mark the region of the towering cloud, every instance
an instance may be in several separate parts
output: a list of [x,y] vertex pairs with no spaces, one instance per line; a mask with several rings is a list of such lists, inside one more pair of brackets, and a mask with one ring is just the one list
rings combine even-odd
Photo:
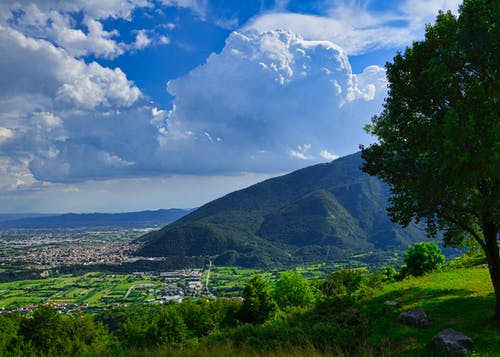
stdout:
[[[376,66],[367,67],[362,73],[354,74],[343,48],[329,40],[305,39],[292,31],[280,30],[258,31],[251,27],[230,34],[221,52],[210,55],[204,63],[183,76],[169,82],[166,89],[174,98],[171,110],[158,110],[120,68],[109,68],[88,58],[113,58],[128,50],[139,50],[151,45],[150,33],[144,30],[134,32],[135,40],[126,44],[118,40],[118,32],[103,27],[102,19],[113,18],[129,19],[134,8],[152,6],[148,1],[128,1],[124,8],[100,6],[78,2],[61,3],[56,12],[56,0],[38,3],[6,2],[0,6],[4,11],[0,17],[0,88],[0,134],[1,186],[8,189],[30,185],[37,181],[64,182],[171,174],[224,175],[245,172],[281,172],[327,160],[355,151],[360,143],[369,142],[361,127],[378,111],[386,91],[385,70]],[[168,2],[177,6],[190,6],[199,2]],[[80,10],[82,17],[77,21],[75,16]]]
[[[369,66],[363,73],[353,74],[347,57],[342,48],[330,41],[317,41],[305,40],[299,35],[283,30],[269,31],[262,33],[251,30],[246,32],[233,32],[226,41],[226,45],[220,54],[212,54],[204,64],[183,77],[168,83],[167,90],[175,97],[173,110],[169,113],[164,135],[160,139],[162,152],[165,156],[166,169],[186,171],[194,168],[208,171],[219,170],[234,172],[247,170],[258,171],[290,169],[320,161],[326,157],[355,151],[359,143],[366,143],[368,139],[364,134],[362,128],[372,115],[378,112],[386,89],[385,72],[381,67]],[[171,153],[180,149],[180,157],[172,157]]]

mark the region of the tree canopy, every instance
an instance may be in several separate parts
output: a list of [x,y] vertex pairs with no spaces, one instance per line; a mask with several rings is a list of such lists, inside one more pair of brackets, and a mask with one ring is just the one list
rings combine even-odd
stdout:
[[405,226],[412,221],[424,221],[431,236],[442,230],[447,244],[460,244],[466,236],[473,237],[485,252],[497,298],[496,315],[500,319],[500,261],[498,248],[500,171],[500,132],[499,107],[500,85],[499,77],[500,1],[464,0],[457,18],[450,12],[439,12],[435,24],[427,26],[424,41],[415,42],[402,53],[398,53],[391,63],[386,63],[389,92],[381,114],[372,118],[372,124],[367,126],[368,132],[378,137],[378,142],[362,149],[363,171],[378,176],[389,184],[392,195],[388,211],[391,219]]

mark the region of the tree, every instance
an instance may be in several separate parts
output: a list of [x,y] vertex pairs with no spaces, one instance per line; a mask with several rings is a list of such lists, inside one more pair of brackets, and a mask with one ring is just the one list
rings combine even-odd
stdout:
[[304,307],[313,304],[315,300],[315,296],[308,282],[303,275],[298,272],[289,271],[291,272],[283,272],[280,276],[275,285],[274,292],[274,299],[280,308],[285,309],[289,307]]
[[261,275],[256,275],[252,276],[245,286],[243,292],[243,303],[239,312],[240,318],[243,322],[258,323],[264,323],[267,319],[276,308],[276,304],[272,297],[270,286],[267,280]]
[[417,276],[423,275],[425,273],[441,268],[445,260],[445,258],[438,245],[432,242],[420,242],[415,244],[415,246],[411,246],[404,255],[404,261],[406,264],[407,272],[412,275]]
[[378,142],[367,148],[362,147],[363,171],[379,177],[388,183],[392,194],[388,211],[392,220],[406,226],[413,220],[425,222],[429,235],[434,236],[440,230],[444,232],[445,243],[452,245],[460,244],[466,237],[473,237],[485,252],[496,297],[496,318],[500,320],[500,261],[498,243],[499,234],[500,146],[500,85],[499,76],[500,2],[487,0],[464,0],[457,18],[449,12],[438,14],[435,24],[426,26],[425,40],[418,42],[395,56],[392,63],[386,63],[389,92],[381,114],[372,118],[372,124],[367,126],[367,131],[378,137]]

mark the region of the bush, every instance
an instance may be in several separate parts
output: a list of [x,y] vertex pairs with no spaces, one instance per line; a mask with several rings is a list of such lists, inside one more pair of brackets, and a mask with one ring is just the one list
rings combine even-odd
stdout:
[[419,276],[431,271],[440,269],[443,265],[445,261],[445,258],[438,245],[432,242],[420,242],[415,244],[415,246],[410,246],[408,250],[404,255],[404,260],[408,274],[415,276]]
[[270,285],[264,277],[260,275],[254,275],[247,283],[243,291],[243,303],[239,312],[239,317],[240,321],[260,324],[266,321],[276,309],[276,304],[272,297]]
[[351,296],[358,291],[361,287],[364,274],[364,271],[360,269],[346,269],[330,274],[322,283],[320,289],[326,297],[334,297]]
[[283,272],[280,276],[275,285],[274,292],[274,298],[280,308],[285,309],[293,307],[303,307],[312,305],[315,301],[315,295],[309,283],[301,273],[291,271],[289,272]]

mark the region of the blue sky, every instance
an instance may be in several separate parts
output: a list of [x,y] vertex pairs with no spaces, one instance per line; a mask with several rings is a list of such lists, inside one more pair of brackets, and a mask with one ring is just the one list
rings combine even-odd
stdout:
[[459,0],[310,0],[233,0],[67,0],[5,0],[0,3],[0,178],[0,213],[27,212],[114,212],[177,207],[194,207],[232,191],[276,175],[352,153],[374,141],[361,130],[372,116],[380,112],[386,88],[384,64],[413,41],[422,39],[426,23],[433,22],[438,9],[457,11]]

